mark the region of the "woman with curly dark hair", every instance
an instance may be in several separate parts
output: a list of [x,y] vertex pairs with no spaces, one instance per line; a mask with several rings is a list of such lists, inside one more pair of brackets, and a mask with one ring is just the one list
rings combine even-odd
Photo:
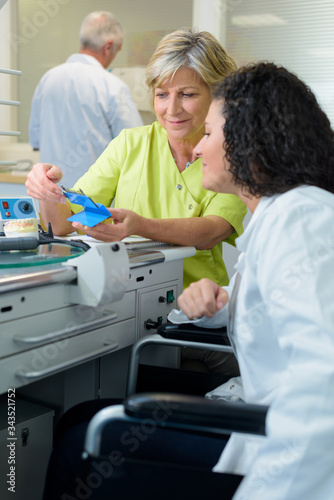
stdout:
[[[227,443],[214,435],[206,436],[160,428],[136,441],[134,450],[129,425],[112,430],[103,444],[107,450],[117,450],[125,464],[128,459],[163,462],[166,466],[163,478],[148,468],[140,487],[119,467],[108,466],[97,478],[103,484],[95,487],[92,480],[101,469],[95,462],[93,474],[83,475],[77,462],[85,430],[79,424],[65,431],[52,457],[44,498],[88,498],[87,490],[96,488],[96,498],[182,498],[231,498],[228,492],[232,489],[233,500],[327,500],[333,497],[334,485],[334,306],[333,295],[334,273],[334,141],[329,122],[310,90],[296,76],[273,64],[261,63],[237,70],[217,87],[205,124],[206,134],[194,150],[203,160],[203,188],[218,192],[235,194],[247,205],[253,216],[245,231],[236,241],[240,254],[231,286],[222,288],[207,278],[191,284],[178,299],[182,311],[173,311],[168,318],[174,322],[194,322],[200,326],[215,327],[228,323],[230,336],[239,364],[241,377],[236,377],[217,390],[214,396],[270,406],[266,421],[266,436],[232,434]],[[137,494],[127,495],[126,487],[136,489]],[[212,474],[212,470],[231,474]]]
[[240,254],[231,286],[221,288],[207,279],[192,284],[178,299],[182,311],[172,312],[170,318],[175,322],[202,317],[194,322],[202,326],[233,325],[229,332],[240,367],[241,379],[226,384],[219,391],[233,393],[235,386],[246,402],[270,405],[266,423],[266,437],[256,438],[238,434],[232,434],[214,471],[244,474],[245,476],[233,499],[308,500],[326,500],[333,496],[334,486],[333,466],[334,462],[334,306],[334,135],[327,117],[318,104],[311,90],[294,75],[283,68],[270,63],[259,63],[239,69],[217,86],[206,121],[206,134],[196,149],[203,162],[203,186],[214,191],[237,194],[247,205],[253,216],[243,235],[236,240]]
[[237,184],[245,186],[253,196],[269,196],[279,193],[283,193],[294,187],[301,185],[314,185],[334,193],[334,157],[333,153],[334,143],[334,134],[326,115],[319,106],[314,95],[309,88],[294,75],[283,68],[270,63],[260,63],[256,65],[243,68],[219,84],[215,89],[214,100],[224,100],[224,108],[223,112],[226,122],[224,129],[226,157],[230,164],[229,170],[233,175]]

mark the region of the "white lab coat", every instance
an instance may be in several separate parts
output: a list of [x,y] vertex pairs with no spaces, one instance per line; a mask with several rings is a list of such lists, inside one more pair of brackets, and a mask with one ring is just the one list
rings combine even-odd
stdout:
[[37,87],[33,96],[29,126],[29,139],[32,147],[40,149],[40,162],[58,165],[63,171],[62,184],[71,188],[75,183],[89,168],[93,164],[113,138],[117,136],[122,129],[139,126],[143,123],[127,85],[116,76],[106,70],[96,58],[85,54],[72,54],[65,63],[49,70],[42,78]]
[[[214,471],[246,474],[233,500],[328,500],[334,497],[334,195],[318,188],[302,186],[279,196],[262,199],[244,233],[235,241],[241,253],[235,269],[242,275],[235,309],[234,342],[239,363],[246,402],[270,405],[266,423],[267,437],[257,437],[233,433]],[[226,311],[220,311],[213,320],[201,319],[199,323],[216,326],[226,315]]]

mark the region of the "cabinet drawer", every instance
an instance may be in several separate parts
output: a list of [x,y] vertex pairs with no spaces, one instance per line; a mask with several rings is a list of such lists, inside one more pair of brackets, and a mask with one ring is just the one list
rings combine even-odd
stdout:
[[1,379],[0,382],[0,394],[6,392],[9,387],[19,387],[31,383],[90,360],[100,357],[133,344],[135,340],[135,319],[130,319],[92,331],[91,332],[60,340],[25,352],[3,358],[0,362]]
[[121,301],[95,308],[91,307],[76,305],[65,307],[61,309],[49,311],[44,313],[29,316],[1,324],[0,343],[0,358],[35,348],[42,345],[62,340],[107,326],[135,316],[135,291],[126,293]]

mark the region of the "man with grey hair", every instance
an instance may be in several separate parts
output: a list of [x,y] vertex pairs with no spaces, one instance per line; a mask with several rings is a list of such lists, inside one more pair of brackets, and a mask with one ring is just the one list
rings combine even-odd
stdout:
[[33,96],[29,126],[30,143],[34,149],[40,149],[40,162],[59,165],[63,171],[62,185],[71,186],[84,174],[100,155],[109,143],[123,129],[142,125],[142,121],[127,85],[114,75],[106,70],[122,47],[124,32],[122,27],[114,15],[108,12],[92,12],[83,21],[79,35],[81,47],[79,53],[71,55],[66,62],[49,70],[41,79]]

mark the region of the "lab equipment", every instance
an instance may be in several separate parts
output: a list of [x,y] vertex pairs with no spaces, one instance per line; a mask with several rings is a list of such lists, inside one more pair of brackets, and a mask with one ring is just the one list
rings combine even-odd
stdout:
[[[22,388],[34,382],[44,392],[44,379],[51,376],[45,383],[48,388],[45,404],[52,402],[52,383],[57,385],[59,397],[58,406],[60,412],[83,400],[117,394],[125,395],[127,364],[104,362],[104,357],[131,346],[137,339],[151,332],[145,326],[151,321],[157,322],[160,317],[165,321],[169,312],[175,305],[175,299],[182,292],[182,280],[183,258],[193,255],[196,250],[192,247],[177,247],[166,245],[144,247],[146,243],[138,241],[134,249],[131,241],[129,251],[125,242],[107,243],[96,243],[86,252],[70,245],[53,243],[39,246],[38,251],[12,252],[5,251],[0,253],[0,353],[0,394],[5,393],[8,387]],[[159,297],[165,297],[168,293],[175,298],[169,303],[159,301]],[[91,360],[98,360],[100,367],[98,371],[90,364]],[[66,374],[60,381],[56,376],[67,370]]]
[[34,199],[30,197],[0,197],[0,231],[3,231],[3,226],[5,222],[19,219],[34,218],[39,222],[39,215],[35,205]]

